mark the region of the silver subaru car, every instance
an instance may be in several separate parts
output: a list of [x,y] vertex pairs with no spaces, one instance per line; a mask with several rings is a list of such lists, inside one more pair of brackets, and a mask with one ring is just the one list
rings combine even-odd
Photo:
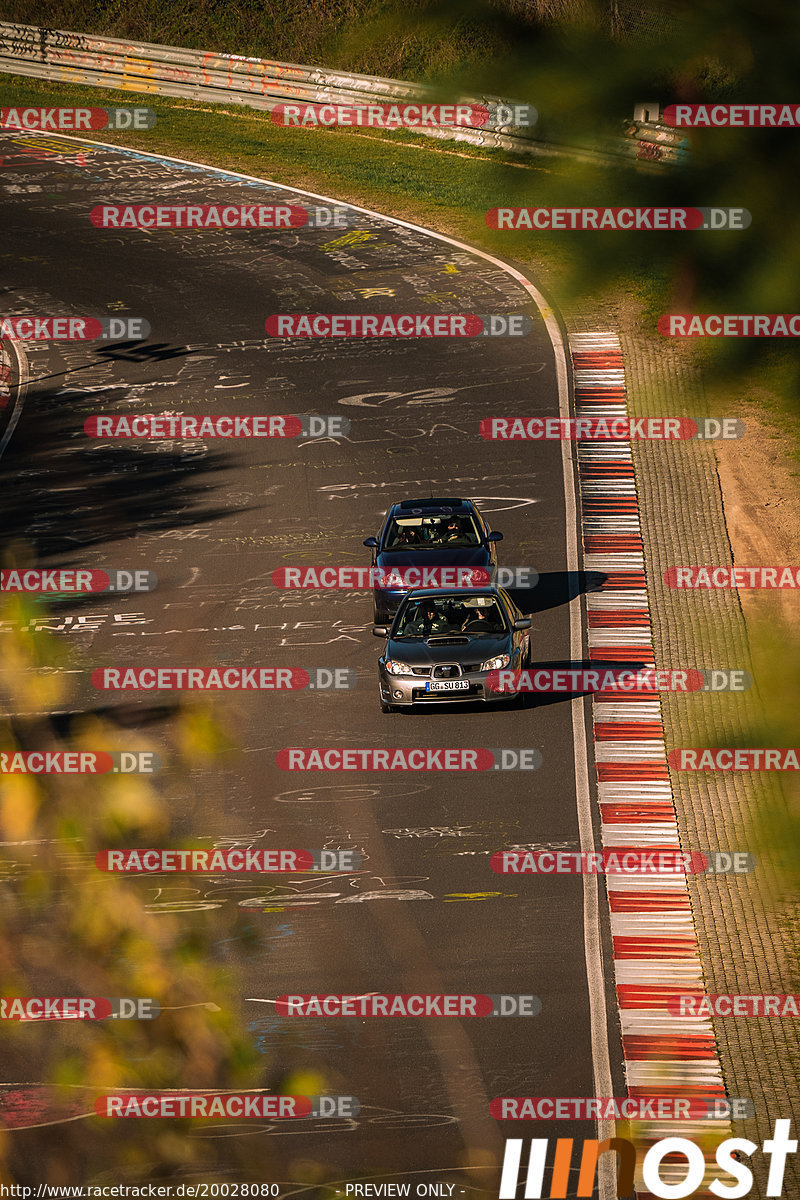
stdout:
[[378,663],[381,708],[383,712],[431,702],[502,702],[514,697],[514,692],[492,690],[487,681],[490,671],[525,669],[530,663],[530,619],[522,614],[505,590],[495,587],[450,590],[416,589],[405,597],[390,626],[373,625],[373,635],[388,639]]

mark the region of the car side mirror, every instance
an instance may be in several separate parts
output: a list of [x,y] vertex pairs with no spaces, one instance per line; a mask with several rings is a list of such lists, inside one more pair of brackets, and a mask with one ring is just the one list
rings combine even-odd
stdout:
[[385,625],[374,625],[372,630],[373,636],[384,638],[388,638],[389,632],[389,627]]
[[503,540],[503,534],[498,531],[493,531],[488,534],[487,539],[488,542],[498,542]]
[[513,630],[518,631],[525,630],[530,628],[532,623],[530,618],[524,618],[513,621]]
[[367,537],[362,543],[365,547],[370,548],[377,548],[378,542],[375,537]]

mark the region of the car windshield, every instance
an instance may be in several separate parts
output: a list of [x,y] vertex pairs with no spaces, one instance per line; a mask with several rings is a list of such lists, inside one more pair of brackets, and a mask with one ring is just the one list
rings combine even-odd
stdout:
[[392,637],[403,639],[427,639],[439,636],[496,637],[506,631],[506,624],[500,606],[492,596],[462,597],[454,595],[434,598],[417,597],[411,598],[400,609]]
[[412,548],[422,550],[480,546],[481,542],[473,517],[469,514],[458,515],[454,514],[444,515],[438,513],[433,515],[401,517],[391,520],[382,548],[389,550]]

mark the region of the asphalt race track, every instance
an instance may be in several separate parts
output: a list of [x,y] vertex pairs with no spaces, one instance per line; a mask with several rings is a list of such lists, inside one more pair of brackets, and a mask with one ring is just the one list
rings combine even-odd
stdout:
[[[241,939],[217,943],[218,959],[236,970],[244,1018],[264,1058],[264,1086],[277,1086],[294,1069],[320,1070],[330,1092],[358,1096],[360,1116],[288,1130],[264,1124],[259,1132],[285,1160],[309,1155],[340,1168],[341,1178],[454,1181],[466,1192],[478,1151],[502,1157],[503,1137],[531,1137],[531,1123],[497,1122],[488,1113],[493,1097],[622,1095],[621,1057],[613,1005],[606,1049],[605,994],[592,953],[597,894],[579,877],[501,876],[489,869],[490,854],[507,847],[587,849],[588,779],[575,734],[584,720],[582,702],[559,696],[521,708],[432,707],[421,714],[381,714],[368,592],[279,590],[271,573],[288,565],[369,565],[363,544],[392,502],[421,495],[470,497],[503,534],[499,562],[536,568],[541,583],[517,603],[532,614],[533,661],[571,662],[581,588],[561,443],[485,442],[478,422],[492,415],[559,416],[557,361],[550,335],[530,294],[500,265],[443,239],[353,209],[348,229],[134,230],[96,228],[88,215],[97,204],[324,204],[277,186],[88,143],[81,163],[74,142],[62,138],[65,158],[44,160],[19,152],[36,139],[3,135],[3,309],[17,314],[141,316],[152,326],[146,343],[27,342],[29,385],[19,423],[4,453],[0,523],[6,536],[30,542],[40,566],[148,568],[160,581],[154,593],[60,602],[48,624],[85,657],[77,699],[83,709],[111,708],[139,740],[156,737],[175,694],[95,691],[90,666],[348,667],[359,675],[353,691],[217,692],[208,701],[239,747],[177,779],[164,767],[177,844],[354,848],[364,858],[358,872],[320,877],[169,876],[139,880],[158,912],[203,911],[213,931],[216,910],[239,906]],[[289,340],[265,337],[264,320],[273,313],[527,313],[534,327],[525,338]],[[435,1019],[280,1018],[273,1003],[278,995],[316,992],[534,993],[543,1004],[536,1018]],[[144,442],[88,438],[82,427],[88,416],[165,412],[193,415],[318,413],[351,421],[345,438]],[[275,763],[281,747],[537,747],[544,761],[536,772],[288,772]],[[589,1124],[552,1122],[552,1137],[591,1137]],[[608,916],[600,910],[601,944],[606,947]]]

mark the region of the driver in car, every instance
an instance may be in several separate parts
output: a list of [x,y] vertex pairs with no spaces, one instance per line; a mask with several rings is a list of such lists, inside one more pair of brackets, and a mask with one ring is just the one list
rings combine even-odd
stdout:
[[466,617],[461,627],[462,632],[469,630],[477,633],[500,632],[501,628],[495,608],[480,607],[468,609]]
[[444,536],[443,540],[448,544],[461,539],[463,535],[462,526],[460,520],[456,517],[452,517],[448,523],[444,532]]

